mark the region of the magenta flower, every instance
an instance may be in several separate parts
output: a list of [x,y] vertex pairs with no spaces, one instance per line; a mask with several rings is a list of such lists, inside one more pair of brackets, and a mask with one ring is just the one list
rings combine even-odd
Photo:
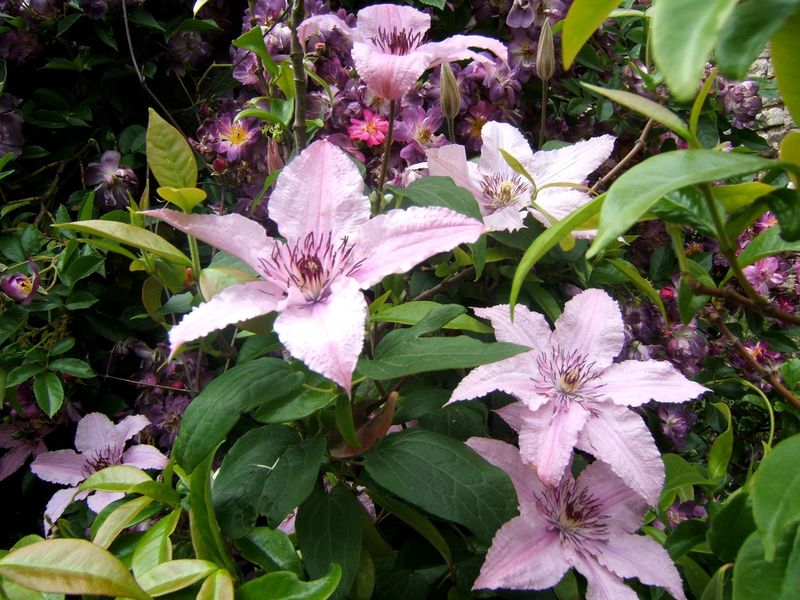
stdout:
[[279,310],[274,329],[288,351],[315,371],[335,381],[349,392],[352,373],[363,345],[366,304],[362,291],[380,282],[386,275],[405,272],[430,256],[476,240],[486,230],[480,222],[441,207],[413,207],[406,210],[394,210],[370,219],[370,202],[363,192],[364,183],[355,164],[342,150],[325,140],[314,142],[282,170],[270,199],[270,215],[286,243],[268,237],[260,224],[239,215],[187,215],[166,209],[146,211],[142,214],[162,219],[180,230],[233,255],[254,269],[263,279],[233,286],[197,307],[169,332],[172,354],[181,346],[226,326]]
[[363,120],[353,118],[349,119],[351,124],[348,128],[348,133],[351,140],[357,140],[364,141],[370,147],[381,145],[384,141],[389,127],[389,122],[374,113],[368,109],[364,109],[363,114]]
[[138,444],[125,450],[125,443],[150,424],[148,419],[142,415],[127,416],[116,425],[103,413],[90,413],[83,417],[77,426],[75,445],[78,452],[69,449],[47,452],[36,457],[31,466],[31,471],[45,481],[72,486],[55,493],[46,506],[44,527],[47,534],[52,524],[60,517],[72,501],[86,499],[90,509],[97,513],[110,503],[123,497],[124,493],[97,491],[77,491],[77,486],[94,473],[108,466],[129,465],[143,469],[163,470],[168,459],[152,445]]
[[559,582],[568,569],[574,568],[587,579],[587,600],[637,600],[637,594],[623,583],[623,579],[637,578],[644,584],[662,587],[678,600],[685,600],[681,578],[666,550],[650,537],[634,534],[640,528],[647,504],[603,462],[596,461],[587,467],[575,481],[570,475],[554,487],[546,487],[521,459],[518,449],[501,441],[482,438],[472,438],[466,443],[490,463],[506,471],[512,480],[520,505],[520,515],[507,523],[497,531],[473,589],[501,589],[538,590],[550,588]]
[[246,118],[235,121],[232,113],[226,113],[218,117],[215,123],[216,127],[217,142],[213,146],[214,150],[225,156],[227,160],[237,160],[245,158],[245,153],[260,139],[261,135],[257,120],[253,118]]
[[[551,224],[551,217],[560,220],[590,200],[589,195],[579,190],[562,185],[566,183],[579,184],[608,158],[613,148],[614,136],[605,135],[552,151],[533,152],[522,134],[510,124],[491,121],[482,126],[481,135],[483,142],[479,164],[468,161],[465,147],[452,144],[428,150],[428,163],[430,175],[450,176],[456,184],[470,191],[478,203],[486,225],[491,230],[515,230],[523,227],[523,220],[527,210],[547,227]],[[517,159],[531,176],[537,188],[510,167],[502,154],[501,149]],[[586,230],[572,232],[577,237],[593,237],[596,232]],[[536,191],[535,204],[542,210],[531,208],[531,194]],[[547,184],[561,184],[548,188]]]
[[567,303],[552,332],[543,316],[518,304],[512,324],[508,305],[475,310],[475,314],[491,320],[497,339],[531,347],[530,351],[501,361],[476,368],[461,381],[453,393],[449,403],[480,397],[494,390],[501,390],[521,400],[500,410],[499,414],[518,432],[522,459],[536,467],[540,480],[554,487],[562,480],[575,446],[605,462],[637,492],[651,504],[656,504],[664,479],[664,468],[653,438],[641,417],[625,406],[639,406],[651,400],[674,403],[686,401],[708,390],[687,379],[670,362],[653,360],[613,362],[623,349],[624,325],[618,304],[605,291],[592,289],[581,292]]
[[352,28],[334,14],[319,15],[308,18],[300,26],[298,33],[302,40],[306,40],[315,33],[327,29],[337,28],[353,41],[352,56],[359,75],[373,92],[388,100],[397,100],[412,88],[427,69],[442,63],[466,59],[488,60],[468,49],[472,47],[489,50],[504,61],[508,59],[506,47],[498,40],[478,35],[456,35],[440,42],[423,42],[431,22],[430,15],[409,7],[386,4],[368,6],[358,12],[356,28]]
[[766,296],[769,294],[769,290],[780,285],[784,282],[784,275],[779,272],[780,264],[779,259],[774,256],[770,256],[760,260],[751,265],[744,267],[743,272],[748,281],[759,294]]
[[443,123],[444,119],[440,108],[436,107],[430,109],[426,112],[422,107],[413,107],[409,106],[403,110],[401,120],[397,123],[395,131],[395,140],[405,144],[399,154],[411,165],[425,160],[426,150],[433,147],[439,147],[445,143],[445,138],[441,135],[435,135]]
[[32,300],[39,288],[40,278],[38,266],[30,257],[28,263],[31,273],[30,277],[21,273],[15,273],[0,279],[0,289],[13,300],[21,301],[23,305],[29,304]]

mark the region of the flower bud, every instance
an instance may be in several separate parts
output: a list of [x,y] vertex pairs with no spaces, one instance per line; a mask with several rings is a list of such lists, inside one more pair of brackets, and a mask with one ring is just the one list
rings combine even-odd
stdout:
[[556,64],[555,63],[555,51],[553,37],[549,19],[545,19],[544,23],[541,30],[538,44],[536,62],[536,68],[538,76],[543,82],[549,81],[555,73]]
[[280,145],[273,139],[269,139],[267,151],[267,163],[268,171],[270,174],[283,168],[285,163],[284,162],[281,153]]
[[460,111],[461,107],[461,99],[458,82],[455,77],[449,62],[443,62],[440,67],[440,101],[442,113],[449,119],[454,119]]

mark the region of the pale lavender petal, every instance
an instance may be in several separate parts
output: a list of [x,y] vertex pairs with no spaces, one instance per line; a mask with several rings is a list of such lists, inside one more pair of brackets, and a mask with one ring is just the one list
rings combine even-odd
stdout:
[[335,242],[346,236],[352,237],[369,218],[370,210],[369,199],[363,194],[364,182],[353,160],[342,150],[326,140],[318,140],[307,147],[283,169],[269,200],[269,217],[277,223],[280,232],[291,246],[304,240],[309,233],[318,236],[332,234]]
[[[551,328],[542,314],[532,311],[522,304],[516,304],[514,314],[514,321],[511,320],[510,309],[509,305],[505,304],[487,308],[475,308],[473,313],[482,318],[489,319],[495,332],[496,340],[526,346],[539,352],[545,352],[549,347],[549,340],[551,333]],[[531,362],[535,357],[531,356]],[[534,368],[536,363],[532,362]]]
[[619,305],[605,292],[598,289],[590,289],[582,292],[566,303],[563,313],[557,320],[551,339],[553,346],[559,348],[567,355],[574,353],[584,356],[587,362],[594,362],[596,371],[607,368],[621,351],[624,343],[624,326]]
[[607,403],[597,403],[592,406],[592,413],[578,441],[578,448],[589,453],[608,464],[622,479],[651,505],[656,505],[665,479],[665,474],[663,462],[651,434],[641,416],[626,408]]
[[430,28],[431,19],[428,14],[407,6],[402,6],[390,4],[380,4],[362,8],[357,14],[357,29],[364,39],[371,39],[377,37],[383,32],[390,32],[395,29],[411,35],[418,35],[423,36]]
[[[583,191],[565,187],[541,189],[534,199],[535,203],[543,212],[532,207],[529,209],[533,217],[549,228],[552,224],[551,217],[557,221],[561,221],[583,206],[591,200],[591,196]],[[578,239],[590,239],[596,237],[597,229],[575,229],[570,233]]]
[[537,410],[526,413],[519,435],[520,454],[523,461],[534,465],[541,481],[550,486],[555,486],[561,481],[572,457],[574,447],[577,442],[579,434],[586,424],[589,414],[582,406],[571,402],[565,410],[554,410],[552,404],[547,404]]
[[448,403],[482,397],[495,390],[506,392],[525,402],[529,407],[536,408],[547,401],[547,397],[537,394],[533,389],[531,379],[532,369],[536,367],[531,365],[530,352],[493,363],[477,367],[464,377],[455,389]]
[[302,306],[295,306],[285,309],[275,321],[274,328],[280,339],[292,356],[301,360],[312,370],[321,374],[342,386],[349,394],[353,372],[363,344],[367,308],[363,293],[359,290],[355,281],[346,277],[342,282],[335,282],[330,295],[324,300]]
[[470,191],[476,199],[481,197],[481,191],[478,181],[479,174],[476,169],[470,169],[470,164],[467,160],[464,146],[452,144],[448,144],[437,148],[428,148],[427,153],[427,162],[430,176],[448,176],[452,178],[455,184]]
[[497,39],[478,35],[454,35],[442,41],[426,43],[419,47],[420,51],[427,53],[431,62],[430,66],[435,66],[443,62],[450,62],[471,59],[490,63],[490,59],[469,50],[469,48],[476,48],[488,50],[503,62],[507,62],[507,47]]
[[547,525],[534,511],[524,511],[522,515],[511,520],[498,530],[494,537],[479,576],[473,585],[473,589],[546,589],[558,583],[570,566],[562,550],[558,533]]
[[686,378],[670,362],[653,360],[641,361],[629,360],[621,363],[613,364],[600,375],[597,381],[601,386],[597,391],[605,398],[619,405],[639,406],[652,400],[659,402],[679,403],[692,399],[709,390],[703,386]]
[[71,487],[56,492],[47,503],[44,514],[44,531],[46,536],[50,534],[51,527],[57,519],[61,517],[66,509],[76,496],[77,488]]
[[169,333],[171,354],[174,354],[182,344],[202,338],[212,332],[233,324],[273,312],[284,299],[284,293],[282,289],[267,281],[254,281],[228,287],[208,301],[196,307],[182,319],[180,323],[172,328]]
[[106,447],[109,438],[114,430],[114,424],[104,413],[94,412],[84,416],[80,421],[77,426],[75,438],[75,446],[78,451],[83,452],[89,452],[96,449]]
[[14,447],[18,444],[18,440],[13,435],[18,431],[18,427],[8,424],[0,424],[0,448],[10,448]]
[[315,15],[306,19],[298,26],[297,31],[301,43],[305,44],[310,37],[319,33],[325,33],[335,29],[339,30],[345,37],[349,38],[354,34],[354,30],[349,27],[344,21],[334,14],[326,14],[324,15]]
[[414,52],[404,55],[396,55],[384,53],[372,43],[355,42],[351,54],[358,74],[372,92],[377,95],[388,100],[397,100],[414,87],[419,78],[429,66],[429,60],[428,55],[420,52]]
[[14,473],[24,465],[28,458],[32,454],[34,447],[28,444],[23,444],[12,448],[3,454],[0,458],[0,482]]
[[483,219],[488,231],[515,231],[524,227],[524,218],[527,212],[518,205],[510,205],[498,211],[493,212],[484,216]]
[[524,166],[532,160],[533,153],[528,142],[519,130],[509,124],[490,121],[483,125],[481,132],[481,138],[483,142],[479,165],[480,171],[487,174],[498,173],[513,173],[512,169],[500,151],[502,149],[516,159]]
[[483,224],[476,220],[443,207],[411,207],[405,210],[391,210],[370,220],[362,229],[356,249],[360,254],[354,258],[362,261],[352,275],[360,284],[363,289],[379,283],[388,274],[404,273],[424,260],[438,253],[451,250],[460,244],[475,242],[486,230]]
[[90,509],[95,513],[99,513],[107,506],[113,502],[124,497],[125,493],[117,492],[96,491],[87,497],[87,503]]
[[163,470],[167,463],[167,457],[152,445],[140,444],[131,447],[125,451],[122,457],[122,463],[142,469],[150,469]]
[[529,169],[538,187],[551,183],[562,182],[581,183],[607,159],[613,150],[615,139],[612,135],[603,135],[568,146],[554,150],[536,152],[532,159]]
[[639,529],[642,524],[643,517],[647,509],[647,504],[644,499],[626,484],[611,468],[607,463],[597,460],[582,471],[578,479],[578,485],[587,488],[593,497],[600,504],[600,512],[608,518],[608,522],[615,528],[627,532],[633,532]]
[[598,562],[604,567],[621,578],[638,578],[643,584],[657,586],[664,588],[677,600],[686,600],[681,578],[674,564],[667,551],[654,540],[646,536],[611,532],[607,543],[597,557]]
[[233,213],[222,216],[186,214],[168,209],[140,211],[140,214],[160,219],[177,229],[229,254],[239,259],[259,273],[263,272],[261,261],[268,258],[271,254],[274,243],[260,224],[243,216]]
[[114,444],[121,449],[126,441],[132,438],[149,425],[150,425],[149,419],[142,415],[128,415],[115,426],[112,436]]
[[505,471],[511,479],[517,494],[518,501],[520,505],[526,504],[535,505],[537,496],[544,492],[544,487],[536,476],[535,472],[531,466],[521,463],[519,448],[501,441],[488,438],[472,437],[466,441],[466,444],[491,464]]
[[528,408],[524,402],[520,401],[511,403],[501,408],[494,410],[512,429],[518,433],[522,428],[524,424],[526,416],[532,411]]
[[588,582],[586,600],[638,600],[638,596],[632,589],[625,585],[621,579],[604,568],[591,556],[583,557],[579,555],[575,565],[576,570],[586,578]]
[[67,485],[76,485],[83,481],[86,477],[85,469],[87,465],[86,458],[72,450],[68,449],[48,452],[37,456],[31,465],[31,471],[41,479],[49,482]]

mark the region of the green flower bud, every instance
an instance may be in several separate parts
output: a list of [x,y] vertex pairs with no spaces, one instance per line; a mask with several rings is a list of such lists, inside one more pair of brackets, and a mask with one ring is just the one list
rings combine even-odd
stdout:
[[556,69],[554,44],[552,30],[548,19],[545,20],[542,26],[538,43],[536,62],[536,66],[538,77],[544,82],[549,81],[554,74]]
[[461,100],[458,83],[450,66],[449,62],[443,62],[440,67],[440,102],[442,112],[447,119],[454,119],[460,111],[461,107]]

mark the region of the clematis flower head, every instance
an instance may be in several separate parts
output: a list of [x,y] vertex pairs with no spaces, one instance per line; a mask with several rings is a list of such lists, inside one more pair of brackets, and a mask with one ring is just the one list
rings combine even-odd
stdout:
[[353,41],[352,56],[358,73],[372,92],[388,100],[397,100],[410,90],[426,70],[441,63],[467,59],[488,60],[469,49],[473,47],[489,50],[503,61],[507,60],[506,46],[494,39],[476,35],[456,35],[440,42],[423,42],[430,27],[430,16],[411,7],[386,4],[380,4],[364,8],[357,13],[356,27],[352,28],[336,15],[319,15],[308,18],[298,27],[298,35],[304,42],[316,32],[336,28]]
[[[470,191],[478,203],[485,222],[490,230],[515,230],[523,227],[523,220],[528,210],[538,220],[548,227],[553,219],[561,220],[590,200],[589,195],[568,185],[579,184],[607,159],[613,149],[614,137],[609,135],[599,136],[558,150],[533,152],[522,134],[510,124],[491,121],[482,126],[481,133],[483,144],[478,164],[468,161],[464,146],[453,144],[427,150],[430,175],[450,176],[456,184]],[[502,154],[501,149],[517,159],[531,177],[535,185],[511,168]],[[577,237],[594,237],[595,231],[584,230],[572,232]],[[538,208],[531,207],[531,195],[536,192],[535,203]],[[555,187],[545,187],[549,184],[563,184]]]
[[311,368],[350,391],[352,373],[363,345],[366,302],[361,291],[379,283],[386,275],[404,272],[433,255],[476,240],[486,230],[482,223],[442,207],[414,207],[404,210],[392,210],[371,219],[369,199],[363,194],[364,183],[355,164],[344,151],[325,139],[313,143],[283,169],[269,201],[270,217],[276,224],[285,242],[269,238],[261,225],[240,215],[188,215],[167,209],[146,211],[142,214],[163,220],[178,229],[239,258],[258,273],[262,279],[230,287],[194,309],[169,333],[172,354],[182,345],[226,326],[276,311],[280,313],[273,327],[288,351]]
[[139,415],[127,416],[116,425],[103,413],[90,413],[83,417],[77,426],[75,441],[77,452],[68,449],[49,452],[38,455],[31,465],[31,471],[45,481],[71,486],[55,493],[46,506],[44,526],[45,533],[49,533],[50,527],[63,513],[72,501],[86,499],[90,508],[97,514],[110,503],[123,497],[123,493],[99,491],[78,491],[77,486],[94,473],[108,466],[129,465],[143,469],[163,470],[168,459],[155,447],[143,444],[134,445],[126,450],[125,443],[150,424],[146,417]]
[[463,379],[453,392],[450,403],[479,397],[495,390],[501,390],[521,400],[499,410],[499,414],[518,432],[522,460],[536,467],[539,478],[547,485],[556,486],[563,478],[575,447],[605,462],[649,503],[656,504],[664,479],[664,467],[652,436],[640,416],[626,407],[639,406],[649,401],[677,403],[695,398],[707,389],[683,376],[670,362],[651,360],[630,360],[614,363],[624,344],[624,325],[618,304],[603,290],[589,289],[568,301],[552,332],[542,315],[519,305],[515,309],[515,320],[511,322],[508,305],[475,310],[475,314],[491,320],[497,339],[531,347],[530,351],[501,361],[476,368]]
[[558,583],[570,567],[574,568],[586,578],[588,600],[637,600],[637,594],[623,583],[623,579],[636,577],[644,584],[662,587],[678,600],[686,600],[680,576],[666,550],[650,537],[635,534],[642,523],[647,504],[605,463],[597,461],[588,466],[575,481],[570,475],[554,487],[546,487],[521,459],[518,449],[501,441],[484,438],[471,438],[466,443],[490,463],[506,471],[512,480],[520,503],[520,515],[497,530],[473,589],[500,589],[537,590],[549,588]]
[[28,263],[31,274],[30,277],[21,273],[15,273],[0,279],[0,289],[7,295],[14,300],[21,301],[23,305],[29,304],[32,300],[39,288],[40,278],[38,266],[30,257]]

